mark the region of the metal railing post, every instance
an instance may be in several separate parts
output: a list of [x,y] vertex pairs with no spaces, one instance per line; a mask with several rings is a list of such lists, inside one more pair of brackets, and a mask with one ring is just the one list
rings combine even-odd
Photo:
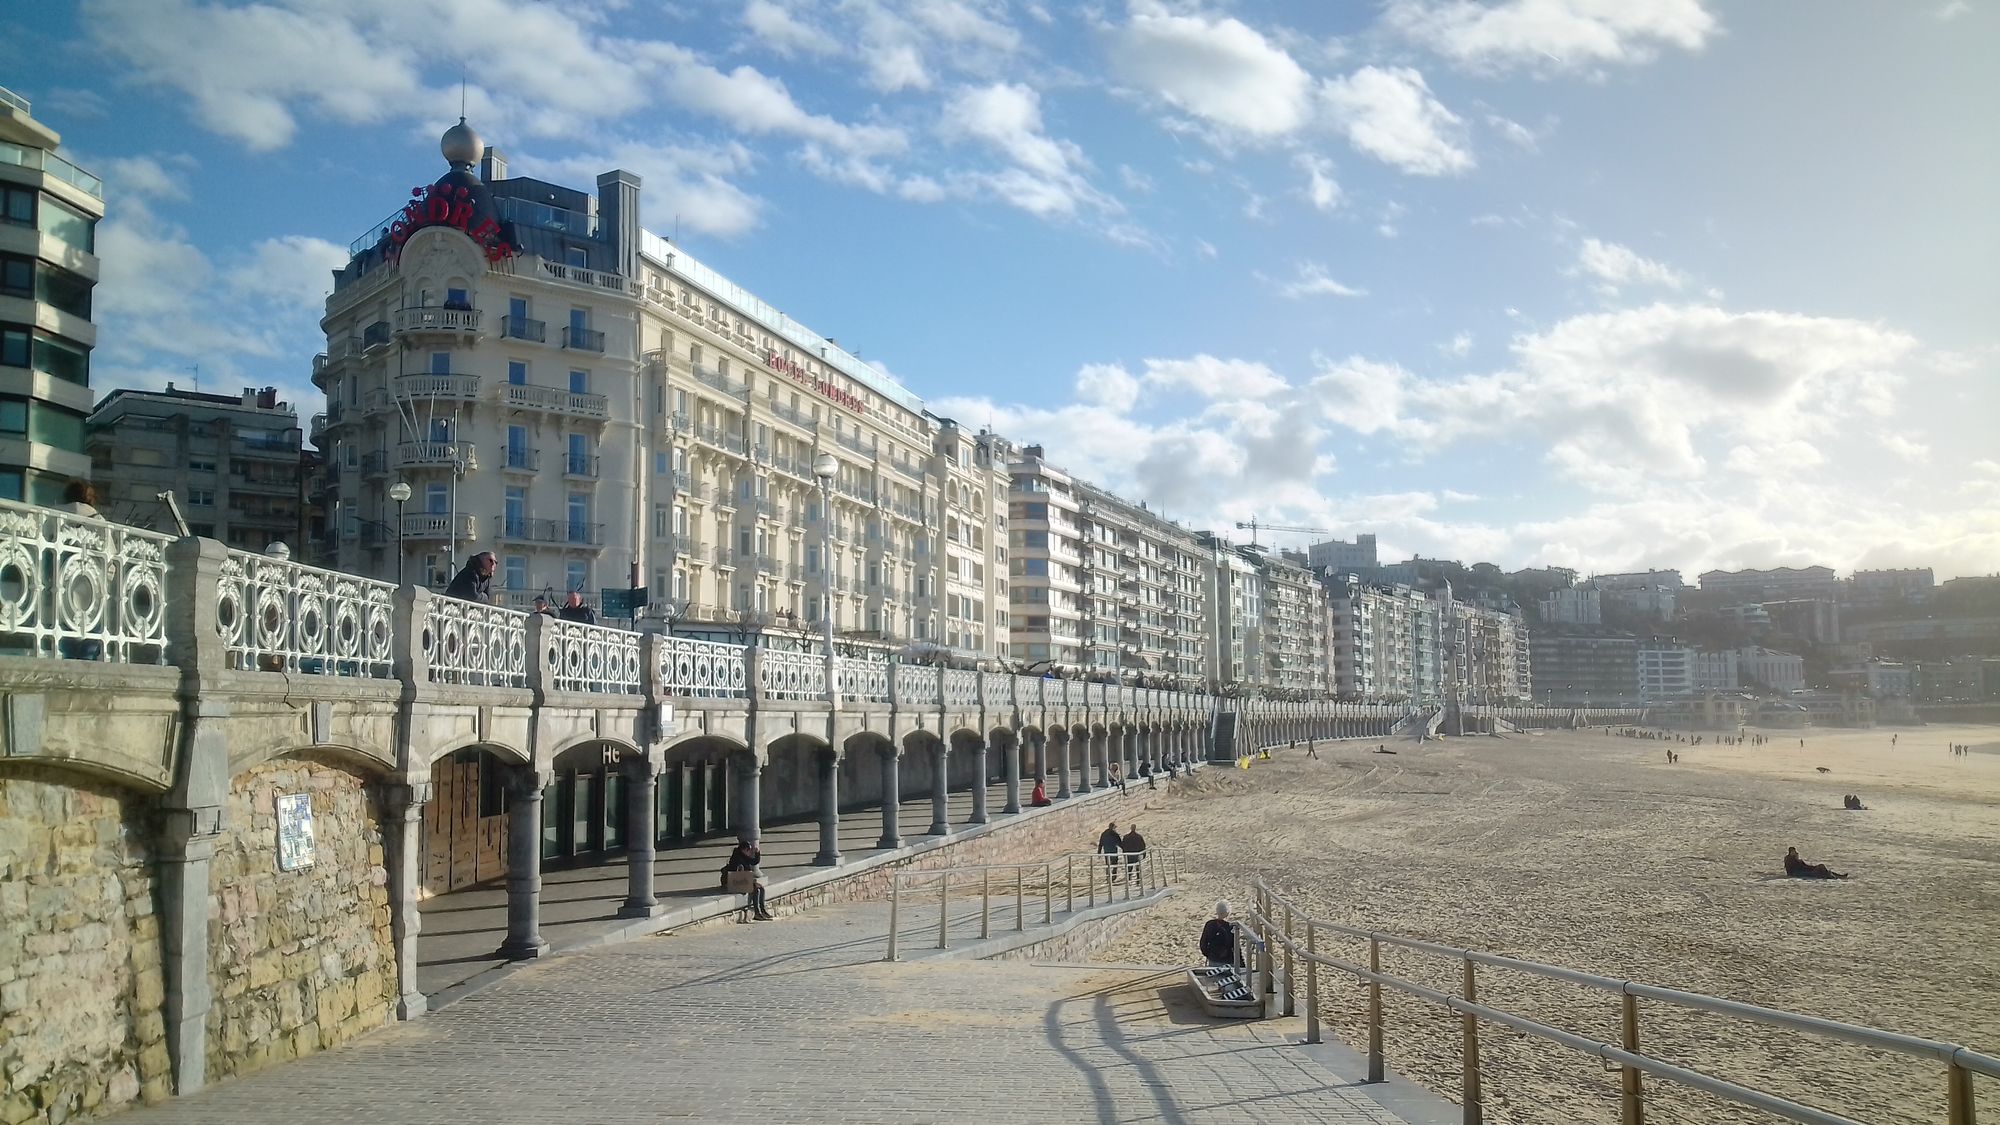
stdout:
[[[1621,1081],[1621,1125],[1643,1125],[1644,1113],[1641,1074],[1636,1067],[1627,1065],[1622,1068]],[[1621,995],[1621,1045],[1625,1051],[1637,1053],[1640,1047],[1637,998],[1628,992]]]
[[1053,868],[1052,863],[1044,863],[1043,884],[1044,910],[1043,924],[1048,925],[1052,923],[1053,904]]
[[1074,910],[1075,891],[1074,870],[1074,854],[1066,856],[1066,913],[1073,914]]
[[[1381,983],[1376,978],[1369,981],[1368,1016],[1368,1061],[1367,1082],[1380,1083],[1384,1081],[1382,1006]],[[1379,937],[1371,932],[1369,939],[1369,966],[1372,974],[1381,974],[1380,942]]]
[[948,903],[950,872],[946,869],[940,873],[940,910],[937,945],[940,950],[948,947]]
[[893,962],[898,958],[898,932],[901,878],[892,874],[892,887],[887,954],[885,960]]
[[1307,1030],[1306,1043],[1313,1044],[1321,1043],[1320,1010],[1316,953],[1316,923],[1308,915],[1306,925]]
[[990,870],[982,868],[981,905],[981,938],[990,938]]
[[1947,1097],[1948,1125],[1975,1125],[1975,1108],[1971,1072],[1954,1061],[1948,1063],[1947,1074]]
[[1015,869],[1016,917],[1016,926],[1017,932],[1025,931],[1025,876],[1024,869],[1017,865]]
[[1296,1015],[1294,978],[1296,967],[1295,955],[1292,943],[1295,926],[1293,908],[1287,903],[1284,907],[1284,936],[1286,940],[1284,955],[1284,1015],[1288,1017]]
[[[1462,1125],[1483,1125],[1483,1112],[1479,1068],[1478,1025],[1477,1017],[1470,1012],[1462,1013]],[[1476,1002],[1477,995],[1475,963],[1468,957],[1463,960],[1463,978],[1462,997],[1469,1003]]]

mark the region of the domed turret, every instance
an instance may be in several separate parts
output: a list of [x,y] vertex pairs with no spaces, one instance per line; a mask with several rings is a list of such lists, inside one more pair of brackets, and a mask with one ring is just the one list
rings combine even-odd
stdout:
[[441,152],[445,159],[455,166],[477,164],[484,152],[484,145],[478,134],[466,124],[465,118],[461,117],[458,123],[447,130],[441,138]]

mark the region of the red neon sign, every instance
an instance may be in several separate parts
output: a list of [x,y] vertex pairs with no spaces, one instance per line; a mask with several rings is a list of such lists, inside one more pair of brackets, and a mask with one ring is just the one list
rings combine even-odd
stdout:
[[497,262],[516,254],[518,249],[503,239],[499,224],[489,217],[473,225],[473,204],[469,190],[463,186],[445,185],[413,187],[411,200],[390,226],[388,234],[392,254],[398,253],[406,241],[419,229],[436,226],[447,226],[465,233],[483,248],[489,262]]
[[815,378],[806,368],[776,351],[772,350],[767,352],[764,362],[773,370],[786,375],[836,403],[859,413],[867,413],[867,407],[863,400],[826,380]]

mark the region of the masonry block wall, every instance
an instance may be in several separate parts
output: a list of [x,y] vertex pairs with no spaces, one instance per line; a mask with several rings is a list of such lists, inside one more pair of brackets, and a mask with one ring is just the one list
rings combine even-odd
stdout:
[[[207,1078],[214,1080],[327,1048],[390,1022],[397,993],[379,799],[368,779],[331,759],[305,755],[271,760],[233,779],[211,870],[212,902],[208,958],[213,1004],[208,1014]],[[281,794],[309,794],[316,836],[314,864],[291,872],[279,870],[276,799]]]
[[170,1078],[162,1009],[164,988],[152,842],[158,833],[151,798],[70,772],[10,764],[0,768],[0,1080],[0,1122],[57,1121],[169,1096]]

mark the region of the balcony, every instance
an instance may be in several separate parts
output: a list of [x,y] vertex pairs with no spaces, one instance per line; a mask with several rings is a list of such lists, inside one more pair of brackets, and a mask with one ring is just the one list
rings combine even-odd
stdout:
[[232,492],[242,491],[268,494],[291,495],[299,491],[302,483],[293,476],[282,477],[267,475],[254,476],[238,474],[230,474],[229,487]]
[[520,317],[508,316],[501,319],[501,335],[506,338],[524,340],[539,343],[546,343],[546,325],[544,321]]
[[712,558],[715,565],[720,568],[735,570],[738,563],[738,554],[733,548],[718,546],[714,550]]
[[389,467],[389,457],[386,451],[373,451],[363,455],[361,461],[361,471],[364,477],[374,477],[386,474]]
[[324,437],[329,428],[328,416],[324,413],[317,413],[312,416],[309,429],[310,442],[316,446],[322,446]]
[[400,376],[393,381],[394,393],[398,399],[411,400],[419,399],[461,401],[471,402],[477,400],[481,379],[475,375],[440,373],[426,373]]
[[570,453],[564,457],[564,474],[566,478],[582,480],[597,480],[600,474],[600,458],[594,455]]
[[602,546],[602,524],[570,520],[502,516],[496,519],[496,526],[501,540],[525,543],[556,544],[578,546]]
[[698,381],[729,396],[747,401],[750,397],[750,387],[748,383],[736,381],[717,371],[698,364],[692,366],[692,371]]
[[503,448],[503,461],[500,467],[503,471],[534,473],[539,471],[539,450],[522,447],[508,446]]
[[675,471],[671,474],[674,491],[681,494],[686,494],[690,492],[692,486],[689,474],[684,471]]
[[872,455],[873,449],[863,443],[858,433],[851,431],[843,430],[837,432],[835,436],[837,443],[849,449],[859,453]]
[[412,335],[458,337],[476,336],[480,329],[482,311],[473,308],[442,306],[419,306],[395,310],[394,331],[399,336]]
[[518,409],[531,409],[572,416],[602,419],[608,417],[607,398],[603,395],[571,391],[566,389],[532,384],[504,383],[502,387],[502,398],[504,405]]
[[772,400],[767,404],[774,415],[811,432],[817,432],[818,423],[798,408]]
[[476,468],[476,461],[468,444],[462,450],[458,444],[449,442],[405,442],[398,445],[396,464],[402,467],[423,467],[452,468],[457,461],[466,469]]
[[605,335],[602,331],[572,326],[566,326],[563,331],[562,345],[565,349],[603,353],[605,349]]
[[386,321],[378,321],[368,325],[364,330],[361,337],[363,351],[388,346],[392,338],[392,325]]
[[403,515],[401,523],[402,536],[409,540],[442,540],[451,539],[470,540],[475,538],[474,520],[470,514],[449,515],[444,513],[417,513]]

